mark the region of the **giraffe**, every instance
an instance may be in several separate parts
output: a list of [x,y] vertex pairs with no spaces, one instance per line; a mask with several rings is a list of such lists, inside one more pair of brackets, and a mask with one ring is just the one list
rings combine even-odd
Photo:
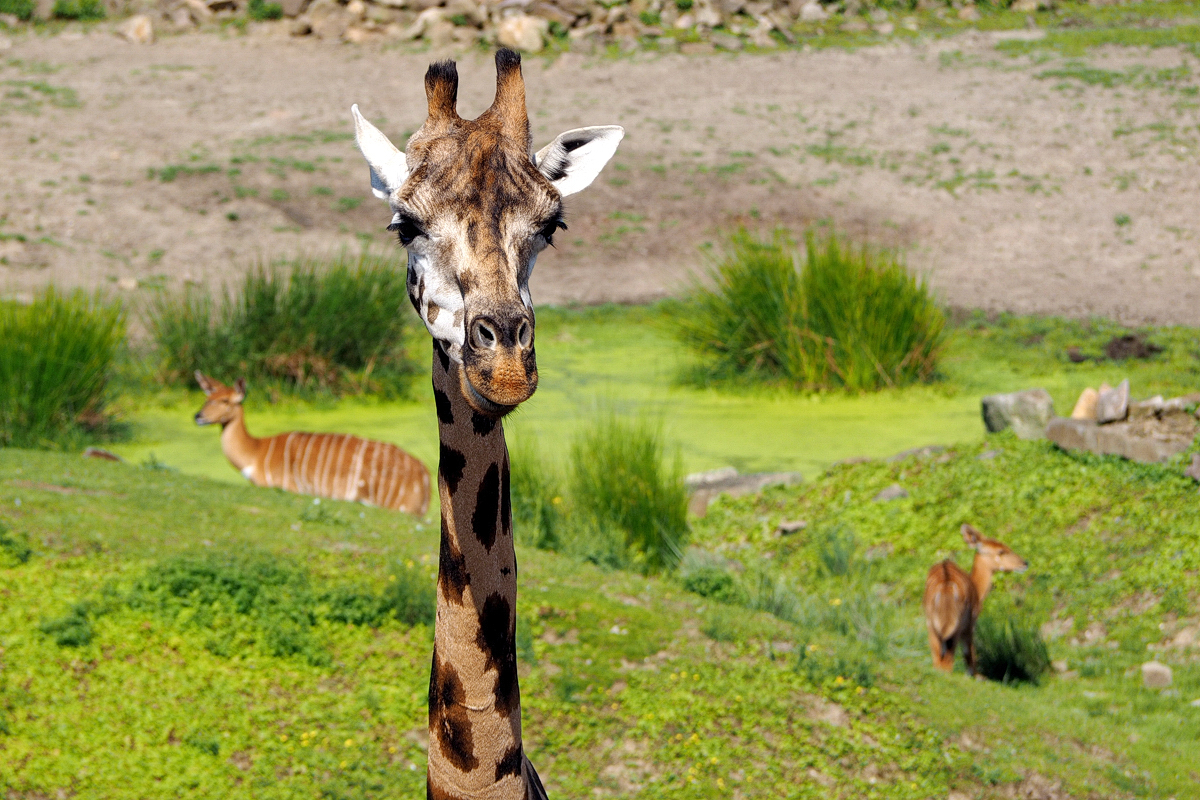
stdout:
[[438,481],[441,527],[435,632],[429,691],[427,795],[431,800],[538,800],[547,794],[523,750],[515,641],[517,569],[512,539],[509,464],[501,419],[534,393],[538,379],[534,347],[534,310],[527,282],[537,257],[564,225],[562,198],[588,187],[615,152],[625,131],[616,125],[568,130],[534,154],[519,55],[505,48],[496,52],[496,93],[492,105],[474,121],[460,118],[456,110],[458,77],[454,61],[432,63],[425,76],[428,116],[402,153],[353,106],[357,145],[368,163],[373,193],[388,203],[393,215],[389,228],[407,250],[407,283],[410,299],[433,339],[432,378],[440,442]]

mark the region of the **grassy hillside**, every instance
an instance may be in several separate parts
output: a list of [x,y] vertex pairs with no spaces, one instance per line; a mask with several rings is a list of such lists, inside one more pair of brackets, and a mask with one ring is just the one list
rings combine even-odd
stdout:
[[[1200,731],[1200,676],[1192,650],[1155,653],[1177,670],[1174,691],[1150,692],[1128,672],[1185,624],[1197,625],[1199,495],[1176,472],[1058,454],[1043,444],[1000,439],[963,447],[943,457],[844,466],[804,486],[717,506],[695,530],[695,544],[727,568],[759,569],[790,590],[802,608],[794,623],[686,592],[677,581],[599,570],[549,553],[523,550],[518,634],[528,748],[554,797],[945,797],[952,789],[977,798],[1057,785],[1072,797],[1191,797]],[[372,509],[223,484],[170,472],[11,449],[0,451],[0,782],[14,798],[53,796],[62,791],[88,797],[411,797],[421,790],[430,632],[418,613],[435,566],[436,526]],[[916,594],[926,564],[959,550],[954,531],[967,518],[1011,544],[1033,563],[1026,576],[1002,582],[992,603],[1019,596],[1024,614],[1074,619],[1051,648],[1077,674],[1021,689],[937,674],[927,665]],[[832,528],[853,533],[839,570],[818,568]],[[785,540],[772,537],[775,522],[802,517],[810,526]],[[884,505],[869,498],[895,480],[912,496]],[[1065,643],[1095,622],[1105,627],[1101,639],[1086,647]]]

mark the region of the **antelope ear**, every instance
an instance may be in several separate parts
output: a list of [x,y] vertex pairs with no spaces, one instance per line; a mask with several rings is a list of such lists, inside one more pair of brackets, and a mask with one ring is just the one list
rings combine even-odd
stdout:
[[371,189],[375,196],[386,201],[404,182],[408,175],[408,171],[405,154],[393,145],[381,131],[363,117],[355,103],[351,109],[355,125],[355,137],[357,146],[369,165]]
[[247,391],[247,385],[244,377],[239,377],[234,384],[234,388],[236,393],[233,398],[234,402],[241,403],[245,399]]
[[961,530],[962,535],[966,543],[973,548],[977,548],[983,538],[981,533],[969,524],[963,524]]
[[199,370],[195,370],[194,376],[199,386],[206,395],[207,396],[211,395],[215,389],[213,382]]
[[621,126],[596,126],[571,130],[561,134],[535,155],[534,164],[564,197],[578,192],[590,185],[614,154],[625,132]]

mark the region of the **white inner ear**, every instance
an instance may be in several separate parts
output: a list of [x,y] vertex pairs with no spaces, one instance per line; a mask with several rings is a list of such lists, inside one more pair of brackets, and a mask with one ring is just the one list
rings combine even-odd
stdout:
[[539,170],[548,178],[563,197],[579,192],[590,185],[614,154],[624,134],[624,130],[619,126],[596,126],[571,130],[561,134],[536,154],[534,161]]
[[355,125],[355,137],[357,146],[369,165],[371,188],[376,197],[386,200],[403,184],[408,175],[408,171],[405,154],[393,145],[382,132],[362,116],[356,104],[351,109]]

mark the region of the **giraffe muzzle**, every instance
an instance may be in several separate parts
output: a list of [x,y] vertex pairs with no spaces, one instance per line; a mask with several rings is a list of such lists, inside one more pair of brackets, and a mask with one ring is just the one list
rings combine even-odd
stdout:
[[530,397],[536,389],[538,380],[534,347],[534,326],[531,316],[522,314],[498,318],[480,315],[470,322],[467,344],[463,349],[463,373],[465,395],[479,411],[495,416],[502,416]]

